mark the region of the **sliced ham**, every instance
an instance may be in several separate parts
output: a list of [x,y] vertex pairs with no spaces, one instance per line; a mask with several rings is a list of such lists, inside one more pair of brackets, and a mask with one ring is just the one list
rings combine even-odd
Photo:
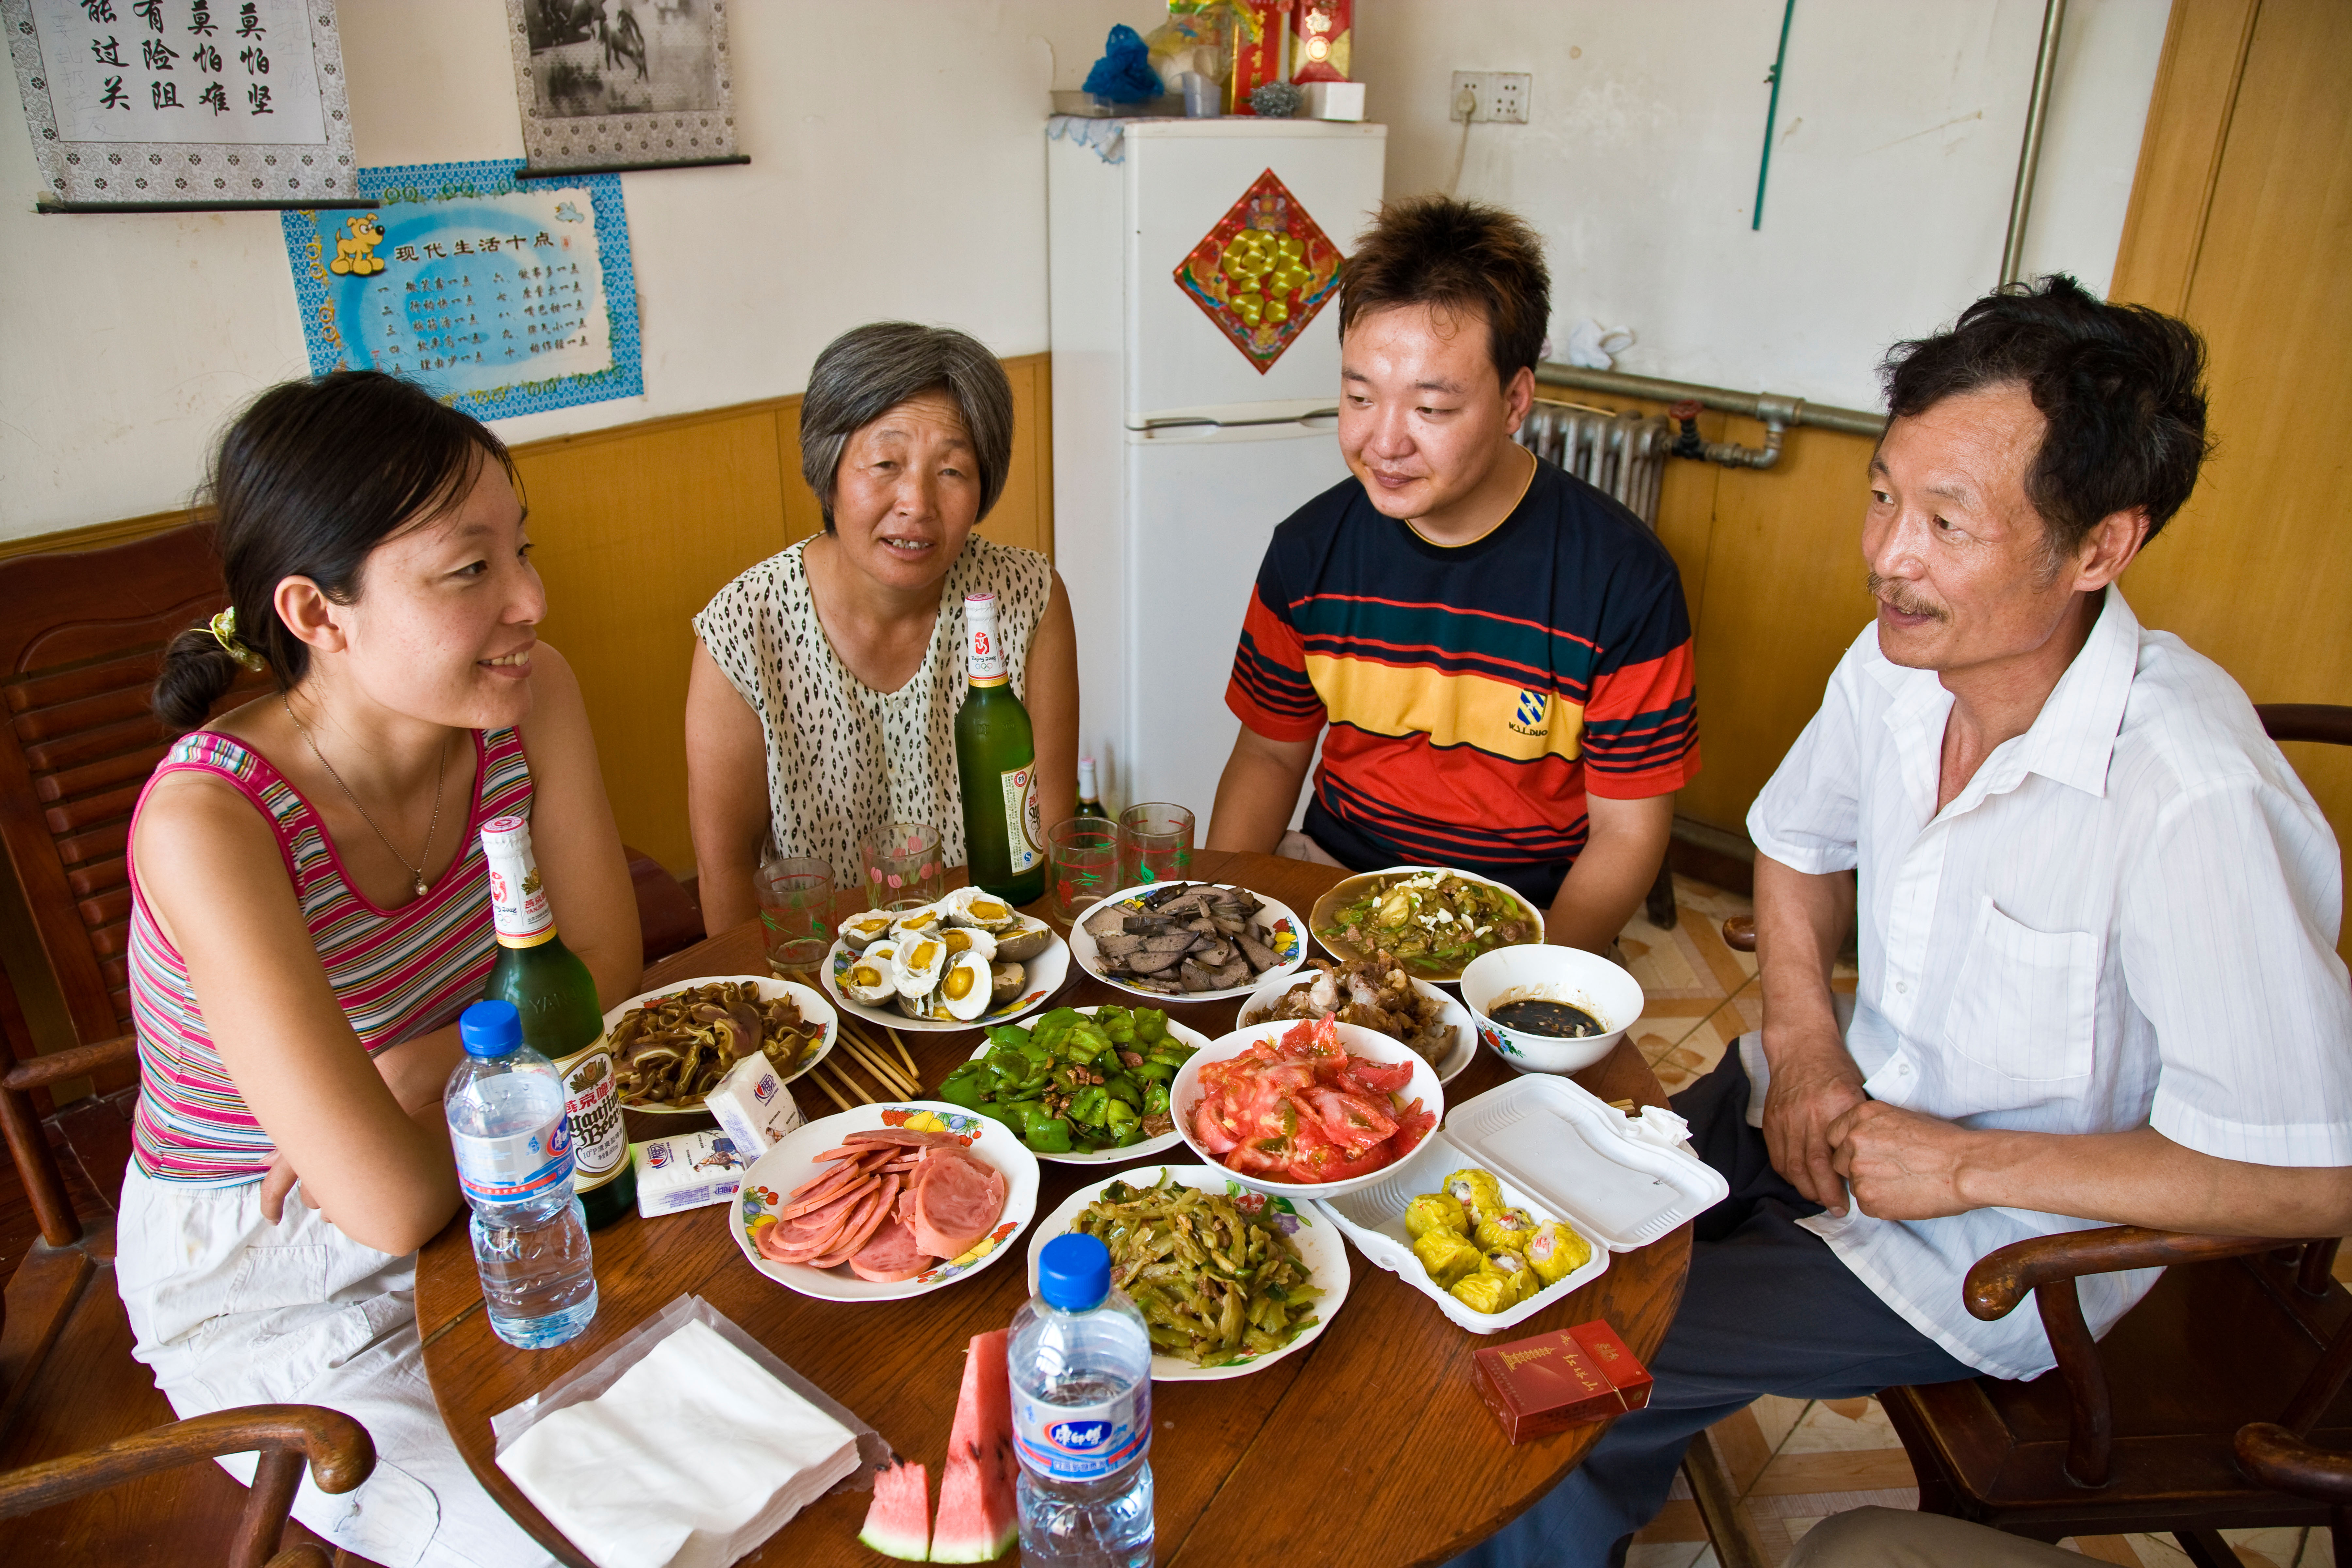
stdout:
[[877,1178],[852,1171],[841,1181],[814,1187],[803,1194],[795,1196],[777,1212],[780,1219],[787,1219],[824,1208],[837,1202],[845,1195],[862,1192]]
[[961,1141],[952,1134],[897,1128],[883,1128],[849,1132],[844,1136],[844,1144],[896,1144],[908,1146],[961,1146]]
[[863,1247],[848,1259],[850,1268],[860,1278],[876,1282],[898,1282],[917,1277],[937,1260],[919,1251],[912,1229],[894,1218],[884,1221]]
[[1003,1175],[991,1167],[957,1151],[937,1149],[926,1160],[916,1186],[913,1229],[917,1246],[924,1252],[944,1258],[954,1258],[971,1248],[994,1226],[1003,1211],[1006,1189]]

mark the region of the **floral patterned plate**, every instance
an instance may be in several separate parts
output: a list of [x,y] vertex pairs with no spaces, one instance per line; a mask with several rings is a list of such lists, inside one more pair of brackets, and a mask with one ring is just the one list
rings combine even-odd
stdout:
[[[865,1106],[806,1123],[768,1151],[746,1173],[730,1207],[730,1233],[752,1266],[772,1279],[803,1295],[823,1300],[853,1302],[889,1300],[929,1293],[988,1266],[1006,1251],[1008,1243],[1033,1217],[1040,1182],[1037,1159],[1003,1123],[944,1102],[911,1100]],[[753,1227],[789,1203],[792,1190],[813,1180],[821,1170],[814,1156],[839,1146],[845,1134],[887,1127],[955,1134],[971,1155],[1002,1172],[1008,1186],[1003,1210],[989,1235],[961,1257],[940,1262],[910,1280],[886,1283],[862,1279],[845,1264],[830,1270],[777,1262],[761,1256],[753,1239]]]
[[1243,1186],[1224,1171],[1205,1165],[1163,1166],[1144,1165],[1126,1170],[1076,1192],[1036,1226],[1028,1257],[1028,1283],[1033,1297],[1036,1289],[1040,1252],[1048,1240],[1070,1231],[1077,1215],[1115,1181],[1148,1188],[1166,1174],[1178,1184],[1232,1196],[1244,1211],[1269,1221],[1287,1236],[1307,1265],[1312,1283],[1324,1293],[1316,1302],[1317,1315],[1286,1343],[1269,1352],[1244,1355],[1222,1363],[1198,1367],[1187,1360],[1154,1352],[1150,1375],[1155,1382],[1223,1380],[1245,1375],[1314,1342],[1346,1300],[1351,1276],[1346,1249],[1335,1225],[1310,1202],[1295,1205],[1289,1198],[1265,1196]]

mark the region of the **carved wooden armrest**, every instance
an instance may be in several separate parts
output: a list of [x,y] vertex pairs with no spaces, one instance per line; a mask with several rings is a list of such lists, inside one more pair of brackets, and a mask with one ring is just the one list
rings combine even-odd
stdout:
[[2240,1466],[2252,1480],[2278,1490],[2316,1498],[2340,1507],[2352,1501],[2352,1454],[2315,1448],[2284,1426],[2261,1421],[2241,1428],[2234,1444]]
[[2267,734],[2275,741],[2295,741],[2352,745],[2352,706],[2324,704],[2258,704],[2256,710]]
[[2,1081],[7,1089],[21,1092],[66,1079],[85,1075],[104,1067],[136,1061],[136,1036],[127,1035],[103,1041],[69,1047],[58,1051],[27,1058],[9,1065]]
[[1727,946],[1737,952],[1752,952],[1756,950],[1757,941],[1756,922],[1752,917],[1736,916],[1723,921],[1721,930],[1722,939]]
[[0,1520],[24,1514],[153,1473],[235,1453],[259,1450],[261,1455],[228,1561],[233,1568],[259,1568],[266,1563],[303,1561],[296,1550],[270,1558],[281,1537],[305,1460],[319,1489],[331,1494],[347,1492],[367,1479],[376,1461],[372,1439],[361,1423],[340,1412],[311,1405],[256,1405],[186,1419],[68,1457],[0,1474]]

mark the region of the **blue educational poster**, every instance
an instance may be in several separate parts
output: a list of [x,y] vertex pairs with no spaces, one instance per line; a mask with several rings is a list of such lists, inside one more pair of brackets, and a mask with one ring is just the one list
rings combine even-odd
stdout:
[[400,374],[485,421],[643,393],[634,277],[620,181],[611,174],[515,181],[520,160],[360,169],[359,194],[383,204],[373,211],[287,211],[282,219],[312,372],[369,367]]

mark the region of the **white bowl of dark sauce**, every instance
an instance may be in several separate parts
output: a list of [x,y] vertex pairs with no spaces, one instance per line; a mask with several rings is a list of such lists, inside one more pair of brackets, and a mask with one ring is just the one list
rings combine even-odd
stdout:
[[1595,953],[1545,943],[1496,949],[1475,959],[1461,974],[1460,990],[1482,1044],[1517,1071],[1560,1074],[1576,1072],[1604,1058],[1641,1015],[1645,1000],[1639,983],[1623,968]]

